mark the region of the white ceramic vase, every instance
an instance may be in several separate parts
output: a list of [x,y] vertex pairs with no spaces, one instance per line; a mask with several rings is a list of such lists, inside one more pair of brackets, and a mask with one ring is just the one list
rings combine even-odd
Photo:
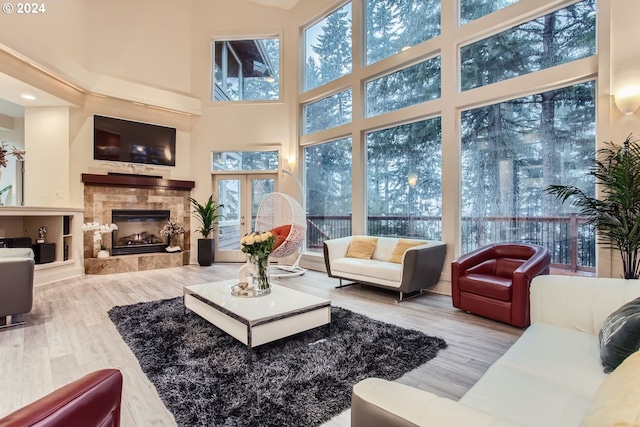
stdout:
[[97,254],[97,258],[108,258],[110,255],[108,250],[99,250]]

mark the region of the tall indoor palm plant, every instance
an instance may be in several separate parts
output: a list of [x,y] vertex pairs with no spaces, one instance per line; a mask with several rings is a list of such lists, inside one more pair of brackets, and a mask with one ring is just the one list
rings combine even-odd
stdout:
[[188,199],[194,209],[192,213],[200,223],[200,227],[194,230],[202,234],[203,238],[198,240],[198,263],[202,266],[209,266],[214,262],[215,244],[215,240],[209,237],[212,232],[216,230],[218,219],[225,217],[218,211],[225,206],[217,203],[213,200],[212,194],[204,205],[193,198]]
[[640,143],[629,134],[621,147],[611,142],[597,152],[588,173],[595,178],[596,183],[601,185],[602,198],[590,197],[577,187],[569,185],[550,185],[545,191],[564,202],[571,198],[574,206],[580,208],[580,214],[588,218],[588,223],[594,225],[599,234],[600,242],[620,251],[626,280],[639,278],[640,262],[638,255],[640,248]]

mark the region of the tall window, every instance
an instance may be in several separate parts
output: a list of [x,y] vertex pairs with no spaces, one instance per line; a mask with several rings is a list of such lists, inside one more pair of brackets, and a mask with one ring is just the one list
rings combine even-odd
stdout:
[[595,51],[595,0],[585,0],[498,34],[463,47],[460,49],[461,61],[462,89],[465,90],[493,83],[517,76],[548,68],[560,64],[593,55]]
[[310,90],[351,73],[352,69],[352,38],[351,3],[348,3],[306,30],[304,34],[305,59],[304,88]]
[[440,97],[440,58],[436,57],[366,83],[366,116],[370,117],[427,101]]
[[[537,1],[501,0],[353,0],[303,30],[305,55],[299,66],[304,79],[299,96],[300,144],[307,155],[325,145],[348,139],[351,152],[340,157],[326,155],[321,164],[325,170],[345,169],[340,179],[352,178],[351,206],[334,215],[350,219],[351,232],[446,240],[448,253],[458,256],[486,243],[504,240],[528,241],[543,244],[552,251],[554,267],[571,270],[594,271],[595,235],[576,212],[551,200],[544,190],[548,184],[577,183],[592,192],[595,185],[584,178],[588,161],[595,154],[595,93],[609,90],[599,87],[597,45],[606,45],[610,36],[596,31],[598,0]],[[345,183],[318,180],[318,164],[305,163],[307,197],[331,195]],[[324,224],[330,223],[331,209],[322,212]]]
[[432,38],[440,34],[440,0],[366,0],[366,39],[366,65],[372,64]]
[[345,124],[352,121],[352,90],[347,90],[327,97],[313,103],[309,104],[304,107],[304,133],[307,134],[327,129]]
[[467,252],[486,244],[505,241],[534,243],[547,246],[552,253],[552,263],[570,265],[572,249],[577,255],[575,269],[590,270],[594,267],[595,253],[594,229],[576,214],[577,210],[544,193],[544,189],[550,184],[575,185],[593,197],[595,189],[594,181],[585,172],[595,152],[595,83],[590,82],[466,111],[462,115],[462,191],[461,195],[462,223],[462,252]]
[[439,117],[414,123],[368,133],[366,137],[367,151],[367,229],[369,235],[386,236],[415,237],[439,240],[441,236],[442,196],[441,185],[442,174],[441,139],[441,126]]
[[279,100],[279,38],[272,38],[241,40],[217,40],[213,42],[213,70],[212,99],[216,101],[239,101],[262,100]]
[[307,250],[322,252],[323,241],[329,239],[351,235],[352,183],[352,156],[351,158],[352,144],[351,137],[308,147],[304,149],[305,167],[305,184],[307,220]]
[[515,3],[516,3],[520,0],[460,0],[460,24],[463,25]]

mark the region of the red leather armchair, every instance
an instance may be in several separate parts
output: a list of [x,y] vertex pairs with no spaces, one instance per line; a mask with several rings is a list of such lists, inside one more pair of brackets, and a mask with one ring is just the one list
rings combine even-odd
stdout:
[[60,388],[38,400],[0,419],[0,427],[68,427],[72,426],[93,427],[119,427],[123,378],[119,370],[115,369],[105,369],[93,372],[75,381]]
[[462,256],[452,262],[452,292],[453,306],[465,311],[519,327],[525,327],[530,324],[529,299],[529,288],[531,281],[535,276],[549,273],[550,263],[550,254],[547,248],[538,245],[518,243],[496,243],[478,249]]

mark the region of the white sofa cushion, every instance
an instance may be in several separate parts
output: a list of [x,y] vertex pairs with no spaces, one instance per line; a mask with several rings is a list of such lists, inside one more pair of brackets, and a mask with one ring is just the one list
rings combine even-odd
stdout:
[[531,311],[531,323],[547,323],[564,328],[576,330],[597,336],[605,319],[613,312],[626,303],[640,296],[640,280],[628,280],[617,278],[601,278],[578,276],[543,275],[535,277],[532,281],[530,297]]
[[530,426],[561,427],[578,426],[593,394],[606,377],[600,365],[598,337],[545,324],[534,324],[528,328],[523,335],[487,372],[465,395],[460,402],[521,424]]
[[506,420],[497,418],[492,414],[463,405],[450,399],[439,397],[432,393],[395,382],[391,382],[377,378],[367,378],[354,386],[353,393],[366,404],[373,404],[383,411],[396,414],[410,423],[424,427],[517,427],[517,425]]
[[34,251],[30,248],[0,248],[0,258],[34,258]]
[[372,256],[372,259],[385,262],[389,259],[392,254],[399,239],[392,237],[379,237],[377,243],[376,248]]

